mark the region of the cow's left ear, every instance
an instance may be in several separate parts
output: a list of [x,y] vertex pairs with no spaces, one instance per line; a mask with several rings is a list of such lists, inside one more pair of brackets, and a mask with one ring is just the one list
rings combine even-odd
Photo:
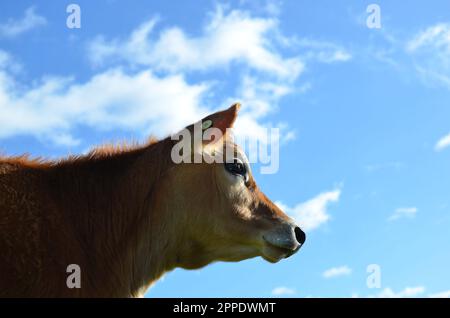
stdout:
[[[179,153],[180,149],[185,149],[186,146],[190,149],[189,154],[196,154],[201,153],[208,148],[208,151],[212,153],[227,141],[232,139],[232,134],[227,131],[228,129],[232,128],[240,108],[240,103],[235,103],[227,109],[212,114],[195,123],[188,126],[176,134],[172,135],[170,139],[177,141],[182,140],[182,143],[175,143],[179,146],[173,148],[171,152]],[[183,152],[184,156],[186,156],[187,152]]]
[[205,130],[212,127],[217,128],[221,130],[224,135],[227,128],[232,128],[233,125],[237,117],[238,112],[241,106],[240,103],[235,103],[227,109],[222,111],[217,112],[206,117],[202,121],[202,128]]
[[232,128],[235,121],[237,117],[238,112],[241,106],[239,103],[235,103],[227,109],[222,111],[217,112],[208,116],[201,120],[202,129],[205,133],[203,141],[203,144],[208,144],[216,142],[227,134],[227,129]]

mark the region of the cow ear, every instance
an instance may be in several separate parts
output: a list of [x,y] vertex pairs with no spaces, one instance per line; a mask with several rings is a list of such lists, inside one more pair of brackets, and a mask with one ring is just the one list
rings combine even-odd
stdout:
[[235,103],[227,109],[222,111],[217,112],[206,117],[202,121],[203,128],[205,129],[213,127],[221,130],[224,135],[227,129],[232,127],[237,117],[238,112],[241,106],[239,103]]
[[204,132],[204,144],[216,143],[223,136],[227,136],[227,129],[232,128],[235,121],[237,117],[238,112],[241,106],[239,103],[235,103],[227,109],[222,111],[217,112],[206,117],[201,120],[202,128]]
[[170,137],[170,139],[175,141],[176,147],[172,148],[172,153],[180,154],[181,149],[191,149],[186,152],[183,151],[184,157],[187,153],[192,154],[202,153],[207,148],[211,153],[220,148],[225,142],[233,140],[233,135],[227,130],[232,128],[237,116],[240,106],[239,102],[232,105],[232,106],[225,110],[214,113],[191,125]]

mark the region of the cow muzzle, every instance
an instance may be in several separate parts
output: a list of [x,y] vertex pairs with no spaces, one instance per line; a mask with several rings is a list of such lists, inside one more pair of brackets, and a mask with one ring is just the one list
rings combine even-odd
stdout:
[[264,244],[262,252],[263,253],[262,257],[268,261],[274,263],[284,258],[287,258],[298,252],[298,251],[304,243],[306,239],[305,233],[296,225],[292,223],[285,223],[272,230],[267,231],[263,236]]

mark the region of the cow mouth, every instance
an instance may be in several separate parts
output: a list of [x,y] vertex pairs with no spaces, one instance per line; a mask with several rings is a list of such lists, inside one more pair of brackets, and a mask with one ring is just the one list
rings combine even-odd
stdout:
[[300,246],[298,246],[293,249],[275,245],[265,240],[265,243],[263,249],[262,257],[267,261],[271,263],[276,263],[283,259],[287,258],[291,256],[297,252],[300,248]]

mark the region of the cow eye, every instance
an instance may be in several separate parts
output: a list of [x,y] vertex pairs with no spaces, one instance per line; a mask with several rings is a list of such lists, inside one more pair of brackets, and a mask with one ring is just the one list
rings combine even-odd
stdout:
[[239,175],[244,177],[244,179],[248,179],[246,178],[247,174],[247,170],[246,167],[242,161],[240,159],[236,158],[232,161],[234,162],[225,162],[225,169],[230,173],[235,175]]

